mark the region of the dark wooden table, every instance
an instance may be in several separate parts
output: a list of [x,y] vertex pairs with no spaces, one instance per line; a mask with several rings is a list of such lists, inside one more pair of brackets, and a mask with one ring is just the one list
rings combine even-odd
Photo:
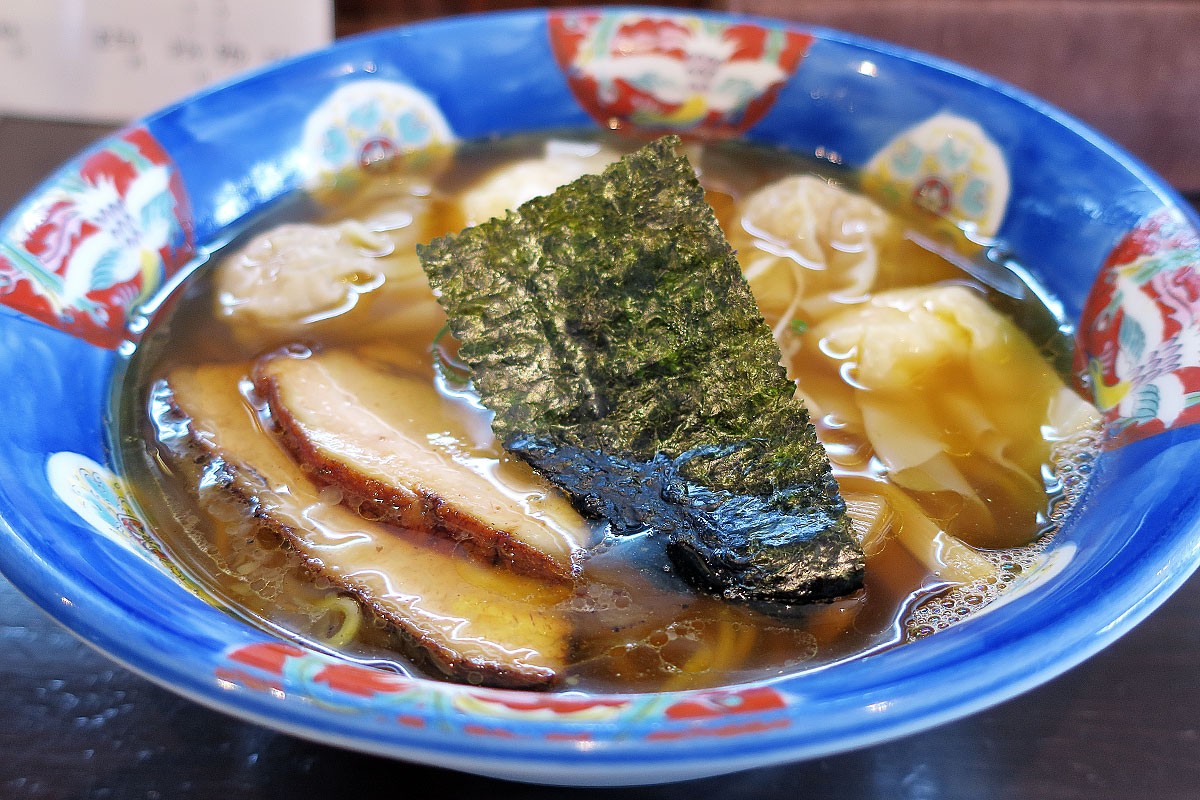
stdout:
[[[211,798],[338,797],[553,798],[568,797],[645,798],[844,798],[848,800],[988,800],[1200,798],[1200,577],[1195,577],[1148,620],[1110,648],[1047,685],[970,718],[894,742],[825,759],[674,785],[613,790],[569,790],[507,783],[353,753],[297,739],[208,710],[155,685],[107,660],[60,628],[0,577],[0,799],[81,798]],[[0,119],[0,214],[5,212],[55,165],[106,131],[99,127]]]

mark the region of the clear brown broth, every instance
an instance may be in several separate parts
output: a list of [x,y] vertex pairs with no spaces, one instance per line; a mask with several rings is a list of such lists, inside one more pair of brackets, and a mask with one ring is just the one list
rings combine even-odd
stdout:
[[[583,575],[566,606],[575,626],[574,660],[564,686],[592,690],[650,691],[711,686],[817,668],[892,646],[928,633],[927,614],[914,616],[914,611],[945,599],[949,587],[893,539],[868,554],[866,587],[853,597],[780,615],[725,603],[695,592],[670,572],[659,541],[645,536],[605,541],[585,562]],[[289,549],[250,521],[236,502],[201,507],[196,492],[197,475],[181,469],[167,454],[165,430],[148,410],[157,383],[174,366],[251,360],[272,343],[240,342],[214,314],[211,270],[201,268],[170,297],[134,353],[118,388],[114,426],[125,473],[165,550],[222,607],[250,623],[358,661],[405,672],[421,672],[404,654],[405,644],[386,624],[369,618],[351,642],[331,641],[346,620],[337,588],[309,578]],[[544,137],[520,137],[462,147],[437,175],[400,167],[359,178],[354,193],[295,199],[263,217],[227,249],[234,248],[250,234],[286,220],[358,218],[396,198],[423,196],[434,210],[421,236],[425,239],[463,227],[454,197],[466,186],[501,163],[541,153]],[[737,224],[734,203],[756,188],[783,175],[814,172],[848,185],[854,180],[844,172],[779,151],[734,144],[708,145],[700,164],[709,199],[725,229]],[[973,283],[957,266],[906,237],[895,243],[878,284],[878,289],[948,281]],[[968,605],[981,606],[1045,540],[1053,508],[1062,516],[1061,498],[1052,487],[1042,504],[1036,531],[1016,534],[1014,545],[1042,536],[1032,547],[987,555],[1002,567],[1001,578],[988,585],[955,590]],[[845,485],[882,480],[878,465],[854,459],[857,443],[840,440],[837,428],[817,419],[818,430],[834,457],[835,473]],[[1057,363],[1069,350],[1061,324],[1039,303],[1016,308],[1016,320]],[[432,359],[434,330],[389,345],[417,358]],[[617,149],[631,149],[635,142],[604,140]]]

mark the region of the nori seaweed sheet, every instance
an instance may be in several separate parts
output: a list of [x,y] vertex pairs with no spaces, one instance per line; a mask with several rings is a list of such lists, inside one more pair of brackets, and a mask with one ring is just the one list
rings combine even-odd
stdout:
[[[644,517],[640,526],[669,535],[671,558],[691,583],[731,599],[791,603],[833,599],[861,587],[864,566],[823,448],[781,364],[777,347],[687,159],[675,152],[679,139],[666,136],[611,165],[600,175],[586,176],[497,219],[418,247],[418,254],[444,308],[483,403],[494,413],[493,429],[507,447],[565,489],[585,513],[606,517],[618,532],[632,532],[628,519]],[[650,489],[629,493],[630,482]]]

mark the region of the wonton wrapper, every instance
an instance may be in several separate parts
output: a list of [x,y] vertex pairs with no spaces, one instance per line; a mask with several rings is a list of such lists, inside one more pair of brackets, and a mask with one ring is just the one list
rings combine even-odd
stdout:
[[1096,411],[1067,388],[1029,340],[1012,322],[986,304],[981,296],[959,285],[879,292],[866,303],[831,317],[808,334],[821,343],[814,357],[826,361],[825,369],[846,370],[849,384],[821,380],[810,387],[820,407],[843,409],[843,423],[868,441],[895,484],[918,493],[951,492],[961,497],[946,529],[975,546],[996,547],[1020,545],[1038,533],[1037,515],[1046,511],[1041,466],[1048,462],[1051,443],[1096,424]]
[[619,154],[594,144],[551,141],[546,144],[544,157],[512,162],[491,172],[462,194],[460,205],[467,226],[473,226],[504,215],[507,210],[513,209],[534,198],[548,194],[586,174],[600,173],[607,165],[619,159]]
[[[826,316],[842,305],[862,300],[874,284],[879,268],[879,252],[883,242],[901,235],[891,216],[871,201],[814,176],[800,175],[777,180],[752,194],[742,203],[741,230],[732,231],[731,239],[751,288],[764,314],[775,329],[776,339],[785,340],[780,334],[795,318],[809,323]],[[785,346],[785,359],[791,355]]]
[[379,335],[402,336],[408,332],[428,329],[431,337],[445,321],[415,254],[413,215],[398,211],[370,225],[351,220],[331,225],[285,224],[252,238],[245,246],[221,261],[215,275],[217,317],[227,320],[239,341],[284,343],[300,336],[319,335],[345,342],[365,341]]

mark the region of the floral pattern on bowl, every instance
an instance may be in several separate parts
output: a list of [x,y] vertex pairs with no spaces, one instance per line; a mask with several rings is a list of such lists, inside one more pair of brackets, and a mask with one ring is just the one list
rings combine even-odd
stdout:
[[15,225],[0,238],[0,301],[50,324],[105,347],[116,347],[124,337],[124,327],[134,309],[151,296],[194,254],[188,197],[171,159],[145,128],[136,128],[110,140],[82,160],[76,169],[62,172],[24,209]]
[[977,236],[994,237],[1002,224],[1009,198],[1011,183],[1008,166],[1000,149],[977,123],[955,115],[939,114],[903,132],[873,157],[863,169],[863,188],[892,207],[911,207],[944,222],[953,236],[965,229]]
[[1085,386],[1104,415],[1114,444],[1129,442],[1178,427],[1200,422],[1200,235],[1178,212],[1164,208],[1148,216],[1117,245],[1106,260],[1085,306],[1079,365]]
[[432,149],[453,143],[455,137],[441,111],[429,97],[410,86],[398,82],[379,79],[367,79],[350,82],[335,91],[310,113],[304,124],[301,151],[310,159],[308,186],[314,188],[334,182],[354,169],[367,169],[401,155]]
[[[729,738],[785,727],[791,723],[780,713],[787,709],[789,696],[769,686],[659,694],[596,696],[577,693],[544,694],[498,689],[474,688],[411,678],[347,662],[288,643],[270,641],[241,647],[228,653],[227,662],[216,671],[217,679],[229,685],[278,696],[297,692],[328,709],[347,714],[386,712],[393,723],[408,727],[435,727],[456,735],[515,739],[536,736],[549,741],[583,741],[595,725],[626,728],[628,736],[651,742],[710,736]],[[358,702],[363,698],[371,699],[370,707]]]
[[692,16],[631,11],[627,13],[559,12],[550,16],[549,27],[553,51],[579,101],[600,125],[615,129],[626,126],[640,130],[685,132],[700,136],[730,136],[745,131],[768,111],[782,83],[795,71],[811,42],[811,36],[797,31]]

